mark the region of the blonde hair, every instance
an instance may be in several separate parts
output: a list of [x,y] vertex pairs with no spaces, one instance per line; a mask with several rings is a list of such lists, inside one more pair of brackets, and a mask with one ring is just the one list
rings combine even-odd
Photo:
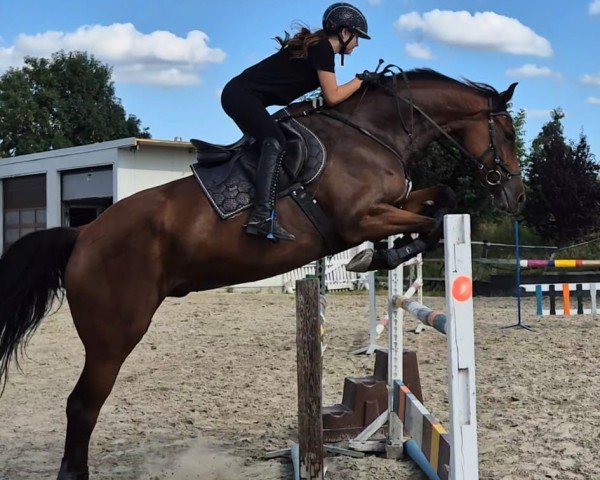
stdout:
[[307,58],[308,54],[308,48],[322,40],[329,38],[329,34],[324,29],[320,29],[313,32],[305,26],[299,24],[299,29],[293,37],[285,30],[283,38],[279,36],[275,37],[275,39],[279,44],[281,50],[288,49],[291,51],[291,58]]

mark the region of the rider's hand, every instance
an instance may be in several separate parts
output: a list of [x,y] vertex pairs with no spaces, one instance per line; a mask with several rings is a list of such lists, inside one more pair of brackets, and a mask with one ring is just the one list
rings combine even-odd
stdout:
[[364,84],[376,86],[380,84],[380,74],[366,70],[364,72],[356,74],[356,77],[361,80]]

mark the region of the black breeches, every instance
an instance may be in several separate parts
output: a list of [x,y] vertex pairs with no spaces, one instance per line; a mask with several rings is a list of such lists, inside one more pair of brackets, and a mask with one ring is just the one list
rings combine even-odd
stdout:
[[221,96],[221,103],[224,110],[234,121],[243,133],[251,136],[261,145],[264,140],[271,137],[277,139],[283,147],[285,144],[285,136],[275,120],[271,116],[267,111],[265,106],[259,96],[250,92],[241,86],[229,82],[225,87]]

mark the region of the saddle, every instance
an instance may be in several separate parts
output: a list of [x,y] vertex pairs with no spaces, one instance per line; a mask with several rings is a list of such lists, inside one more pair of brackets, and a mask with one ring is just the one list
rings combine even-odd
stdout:
[[[193,138],[191,142],[197,150],[197,163],[192,166],[192,171],[213,207],[222,218],[226,219],[252,206],[254,197],[254,188],[260,149],[255,140],[247,135],[230,145],[217,145]],[[279,181],[278,197],[282,197],[301,189],[315,180],[323,170],[326,158],[325,148],[316,135],[291,115],[286,107],[274,115],[285,135],[287,141]]]

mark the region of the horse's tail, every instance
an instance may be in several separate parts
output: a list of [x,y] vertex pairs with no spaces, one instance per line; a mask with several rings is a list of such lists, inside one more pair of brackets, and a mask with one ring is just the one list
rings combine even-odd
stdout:
[[3,392],[8,378],[8,368],[13,355],[18,368],[17,348],[20,344],[22,354],[26,344],[52,306],[53,300],[57,299],[62,302],[64,295],[63,289],[66,266],[76,241],[78,234],[77,229],[61,227],[34,232],[25,236],[10,246],[0,259],[0,396]]

